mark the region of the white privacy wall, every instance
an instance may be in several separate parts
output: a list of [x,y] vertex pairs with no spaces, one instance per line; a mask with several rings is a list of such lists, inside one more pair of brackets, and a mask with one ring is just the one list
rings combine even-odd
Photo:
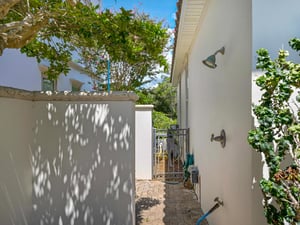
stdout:
[[0,122],[1,126],[0,133],[0,224],[11,225],[30,225],[30,215],[32,208],[32,179],[31,156],[29,142],[32,138],[32,101],[4,98],[0,98]]
[[[204,16],[188,56],[188,71],[189,103],[188,114],[190,130],[190,151],[195,155],[195,163],[199,169],[201,180],[201,190],[197,186],[201,200],[202,206],[205,212],[214,204],[214,197],[220,197],[224,202],[224,207],[218,209],[208,217],[209,224],[228,225],[249,225],[253,225],[252,202],[253,193],[252,186],[252,151],[247,142],[247,135],[252,123],[251,118],[251,55],[252,51],[251,40],[251,1],[245,0],[238,0],[222,1],[212,0],[207,3]],[[223,46],[225,46],[225,55],[218,54],[216,58],[217,68],[213,69],[207,67],[201,62]],[[224,150],[218,142],[211,142],[211,134],[218,136],[223,128],[226,132],[227,140]]]
[[[87,96],[56,94],[48,96],[34,92],[22,92],[16,94],[13,90],[13,95],[34,100],[32,101],[10,99],[5,93],[6,98],[0,98],[1,110],[1,120],[6,118],[6,124],[12,132],[5,132],[7,128],[1,128],[1,160],[7,160],[6,164],[1,163],[0,181],[1,187],[0,198],[6,207],[6,211],[1,211],[0,224],[28,224],[32,225],[49,224],[70,225],[108,224],[131,225],[135,224],[135,160],[135,145],[134,141],[135,131],[135,105],[136,95],[124,93],[106,95],[95,94]],[[11,171],[8,179],[2,171]],[[2,107],[8,111],[2,113]],[[6,197],[11,195],[11,199]],[[9,127],[10,122],[13,126]]]
[[136,151],[135,155],[136,159],[135,161],[136,167],[136,179],[142,179],[151,180],[153,176],[153,156],[152,121],[152,115],[153,105],[136,105],[136,109],[135,113],[136,117],[135,128],[135,147]]

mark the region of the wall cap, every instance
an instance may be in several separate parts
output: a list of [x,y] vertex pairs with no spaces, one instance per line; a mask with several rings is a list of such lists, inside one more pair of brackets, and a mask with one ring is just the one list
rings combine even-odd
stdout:
[[33,101],[133,101],[133,102],[137,101],[138,97],[134,92],[119,91],[113,92],[107,93],[109,92],[82,92],[60,91],[61,92],[56,91],[52,92],[53,91],[30,91],[8,87],[0,86],[0,97],[24,100]]
[[148,110],[146,111],[151,110],[151,112],[154,108],[154,105],[136,105],[135,107],[137,111],[145,111]]

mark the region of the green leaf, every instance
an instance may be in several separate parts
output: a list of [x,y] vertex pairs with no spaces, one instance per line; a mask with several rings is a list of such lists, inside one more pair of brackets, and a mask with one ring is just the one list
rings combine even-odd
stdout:
[[299,160],[300,158],[300,149],[298,147],[295,151],[295,155]]

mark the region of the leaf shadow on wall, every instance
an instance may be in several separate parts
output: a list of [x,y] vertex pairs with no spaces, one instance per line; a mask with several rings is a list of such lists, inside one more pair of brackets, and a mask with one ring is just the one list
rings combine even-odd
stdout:
[[134,140],[131,126],[132,122],[113,105],[97,103],[70,103],[58,102],[52,103],[40,102],[35,105],[35,121],[33,142],[31,146],[33,181],[33,208],[31,220],[33,224],[83,225],[102,224],[133,224],[134,202]]

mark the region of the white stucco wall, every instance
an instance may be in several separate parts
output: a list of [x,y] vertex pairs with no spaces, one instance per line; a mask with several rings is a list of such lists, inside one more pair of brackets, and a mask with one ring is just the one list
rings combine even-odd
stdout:
[[[190,129],[190,151],[195,154],[195,163],[199,168],[202,186],[196,185],[196,191],[200,198],[204,211],[208,210],[213,204],[214,197],[218,196],[224,200],[224,206],[208,217],[210,224],[266,224],[262,206],[262,195],[258,183],[263,175],[263,163],[259,154],[252,150],[247,142],[247,134],[253,125],[251,114],[251,102],[257,102],[261,94],[252,81],[259,73],[255,71],[256,55],[255,51],[262,47],[268,49],[272,58],[276,57],[279,49],[289,49],[288,40],[293,37],[300,37],[299,27],[296,21],[300,19],[299,8],[300,2],[296,0],[286,1],[274,0],[261,1],[233,0],[224,2],[215,0],[206,1],[205,8],[200,19],[194,39],[187,55],[180,55],[175,60],[175,65],[184,65],[175,67],[183,70],[174,72],[174,83],[179,71],[180,77],[178,89],[180,91],[179,118],[182,127],[185,122],[182,118],[186,112]],[[214,69],[207,68],[200,62],[225,45],[225,55],[217,54],[216,59],[218,67]],[[219,135],[222,128],[226,130],[227,138],[226,146],[223,150],[218,142],[210,142],[211,134]],[[186,89],[184,83],[187,70],[188,72],[188,88],[189,104],[186,110],[184,97]],[[291,51],[289,59],[299,62],[299,54]],[[191,30],[178,28],[179,32],[186,32],[180,36],[188,35]],[[184,16],[180,19],[190,18],[184,14],[185,10],[182,10]],[[183,1],[183,7],[191,6]],[[184,58],[188,61],[177,61]]]
[[[19,50],[13,49],[5,49],[5,50],[2,56],[0,56],[0,86],[12,87],[32,91],[37,91],[42,89],[42,81],[41,72],[38,64],[36,59],[32,57],[28,57],[24,54],[21,54]],[[63,74],[60,75],[57,80],[57,91],[72,91],[72,86],[71,79],[78,81],[83,83],[81,87],[81,91],[93,91],[93,79],[87,74],[83,72],[79,65],[71,62],[70,64],[76,67],[70,66],[70,70],[67,76]],[[46,66],[50,63],[44,61],[40,66]],[[78,69],[74,68],[78,67]]]
[[[132,204],[134,200],[134,117],[134,105],[127,102],[104,103],[90,102],[69,103],[65,102],[39,102],[34,105],[35,132],[32,145],[34,170],[38,174],[33,179],[33,204],[38,208],[33,213],[33,224],[38,224],[50,215],[49,220],[52,216],[57,225],[60,220],[65,224],[71,224],[73,219],[77,225],[93,220],[95,224],[133,224],[134,218]],[[39,180],[43,173],[43,181]]]
[[180,84],[179,82],[181,92],[180,93],[180,113],[178,113],[180,123],[180,127],[184,129],[189,127],[188,124],[188,104],[189,98],[188,100],[187,84],[187,71],[185,70],[180,78]]
[[[188,115],[190,123],[190,150],[195,156],[195,162],[199,169],[201,180],[201,200],[202,206],[205,212],[214,204],[213,199],[218,196],[224,201],[224,206],[213,213],[207,220],[212,224],[225,225],[229,224],[238,225],[253,225],[252,200],[253,195],[252,184],[252,152],[247,142],[247,135],[252,126],[251,115],[251,55],[252,51],[251,26],[251,1],[245,0],[220,1],[212,0],[208,2],[203,21],[202,21],[188,57],[189,61],[188,69],[189,73],[189,104]],[[214,70],[207,67],[200,62],[223,46],[225,46],[225,55],[217,54],[216,59],[218,67]],[[223,149],[218,142],[210,142],[211,134],[219,135],[222,128],[226,131],[227,139],[227,146]]]
[[0,86],[12,87],[27,90],[41,90],[41,77],[37,62],[35,58],[31,58],[26,56],[25,54],[21,54],[19,50],[13,49],[5,49],[5,50],[2,56],[0,56]]
[[62,74],[63,75],[60,75],[57,81],[57,90],[60,91],[70,91],[72,90],[72,86],[71,79],[73,79],[81,82],[82,83],[83,83],[81,87],[81,91],[94,91],[93,88],[93,81],[91,77],[86,74],[82,73],[79,71],[72,68],[70,68],[70,70],[67,76]]
[[153,105],[136,105],[135,118],[135,132],[136,136],[135,141],[136,157],[135,161],[136,167],[136,179],[142,179],[151,180],[153,176],[153,152],[152,143],[153,145],[152,138],[152,115]]
[[32,207],[32,180],[31,157],[29,142],[32,138],[32,134],[31,130],[32,126],[32,103],[33,102],[15,99],[0,98],[0,122],[1,126],[0,133],[0,209],[0,224],[15,225],[30,225],[30,215]]
[[135,95],[126,93],[100,94],[89,94],[85,95],[60,93],[49,96],[35,92],[24,92],[13,89],[0,88],[0,103],[1,109],[0,120],[3,125],[1,131],[0,198],[5,204],[0,205],[0,224],[29,224],[36,225],[49,223],[54,224],[104,224],[135,225],[135,145],[134,141],[135,133]]

